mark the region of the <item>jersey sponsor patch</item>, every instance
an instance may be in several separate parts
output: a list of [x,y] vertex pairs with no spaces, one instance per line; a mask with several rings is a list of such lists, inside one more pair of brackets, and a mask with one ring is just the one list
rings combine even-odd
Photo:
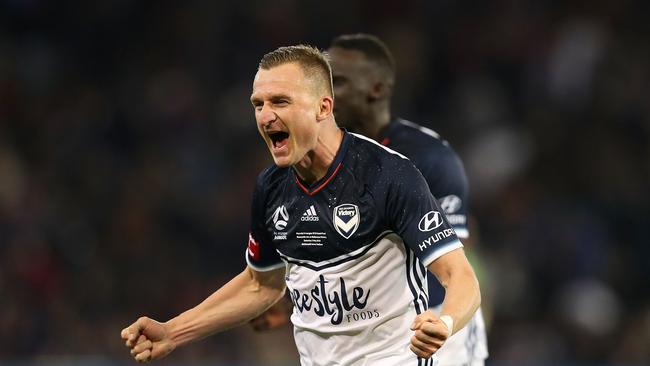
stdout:
[[360,216],[358,206],[351,204],[343,204],[334,208],[333,215],[333,219],[335,230],[341,235],[345,238],[348,239],[355,233],[358,228],[360,220]]
[[421,252],[425,252],[428,248],[436,244],[440,241],[448,238],[456,234],[452,228],[448,228],[441,231],[436,232],[427,238],[421,241],[418,247]]
[[314,206],[315,205],[311,205],[303,214],[300,219],[302,221],[319,221],[319,217]]
[[466,225],[467,220],[465,215],[455,214],[450,214],[452,215],[447,215],[447,218],[450,224],[454,226]]
[[461,198],[456,195],[450,195],[442,197],[438,201],[440,206],[445,213],[449,214],[457,212],[462,206],[462,202]]
[[[296,309],[299,313],[308,312],[312,312],[319,317],[328,317],[332,325],[337,325],[342,323],[345,315],[354,310],[362,310],[365,308],[369,298],[370,290],[355,286],[349,290],[343,277],[339,277],[338,281],[332,280],[328,280],[321,274],[318,279],[316,284],[312,288],[302,292],[297,289],[290,289],[290,295]],[[348,315],[348,323],[352,320],[351,315]],[[368,315],[364,313],[363,317],[368,319]]]
[[439,227],[444,223],[443,219],[441,215],[438,211],[432,211],[434,210],[428,212],[423,216],[419,222],[418,227],[420,231],[424,232],[428,232],[433,230]]

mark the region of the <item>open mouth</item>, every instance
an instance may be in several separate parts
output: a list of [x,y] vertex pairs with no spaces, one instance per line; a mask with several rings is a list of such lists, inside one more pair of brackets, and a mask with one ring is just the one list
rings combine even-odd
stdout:
[[273,132],[268,132],[268,134],[272,142],[274,148],[278,149],[283,147],[287,145],[289,135],[287,132],[279,131],[275,131]]

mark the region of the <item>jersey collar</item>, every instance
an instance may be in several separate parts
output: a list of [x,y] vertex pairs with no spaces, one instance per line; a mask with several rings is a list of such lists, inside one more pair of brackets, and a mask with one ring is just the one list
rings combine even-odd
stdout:
[[343,139],[334,159],[327,172],[322,178],[310,185],[309,185],[302,181],[296,173],[294,169],[292,169],[295,180],[299,187],[306,193],[311,196],[314,195],[325,187],[334,177],[340,169],[348,148],[352,139],[351,135],[346,130],[342,128],[344,134]]

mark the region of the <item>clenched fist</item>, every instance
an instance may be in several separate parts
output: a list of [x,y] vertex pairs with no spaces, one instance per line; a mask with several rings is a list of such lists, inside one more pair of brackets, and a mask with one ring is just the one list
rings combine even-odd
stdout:
[[414,335],[411,339],[410,349],[419,357],[427,359],[431,357],[444,343],[451,334],[453,330],[448,328],[447,324],[438,318],[431,310],[427,311],[417,316],[411,326],[411,330],[415,331]]
[[293,309],[293,305],[290,299],[285,296],[259,316],[251,320],[250,323],[252,327],[255,331],[266,331],[279,328],[284,325],[290,323],[290,317]]
[[164,357],[175,349],[175,344],[170,338],[167,330],[164,324],[156,321],[147,317],[141,317],[134,323],[121,331],[121,337],[125,341],[125,345],[131,349],[131,354],[137,362],[146,362]]

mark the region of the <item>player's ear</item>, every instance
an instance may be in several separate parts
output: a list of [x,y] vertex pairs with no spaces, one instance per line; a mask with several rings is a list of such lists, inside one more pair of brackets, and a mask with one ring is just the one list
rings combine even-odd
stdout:
[[333,111],[333,97],[327,95],[320,98],[320,100],[319,109],[317,115],[317,121],[321,121],[326,119],[332,115]]

